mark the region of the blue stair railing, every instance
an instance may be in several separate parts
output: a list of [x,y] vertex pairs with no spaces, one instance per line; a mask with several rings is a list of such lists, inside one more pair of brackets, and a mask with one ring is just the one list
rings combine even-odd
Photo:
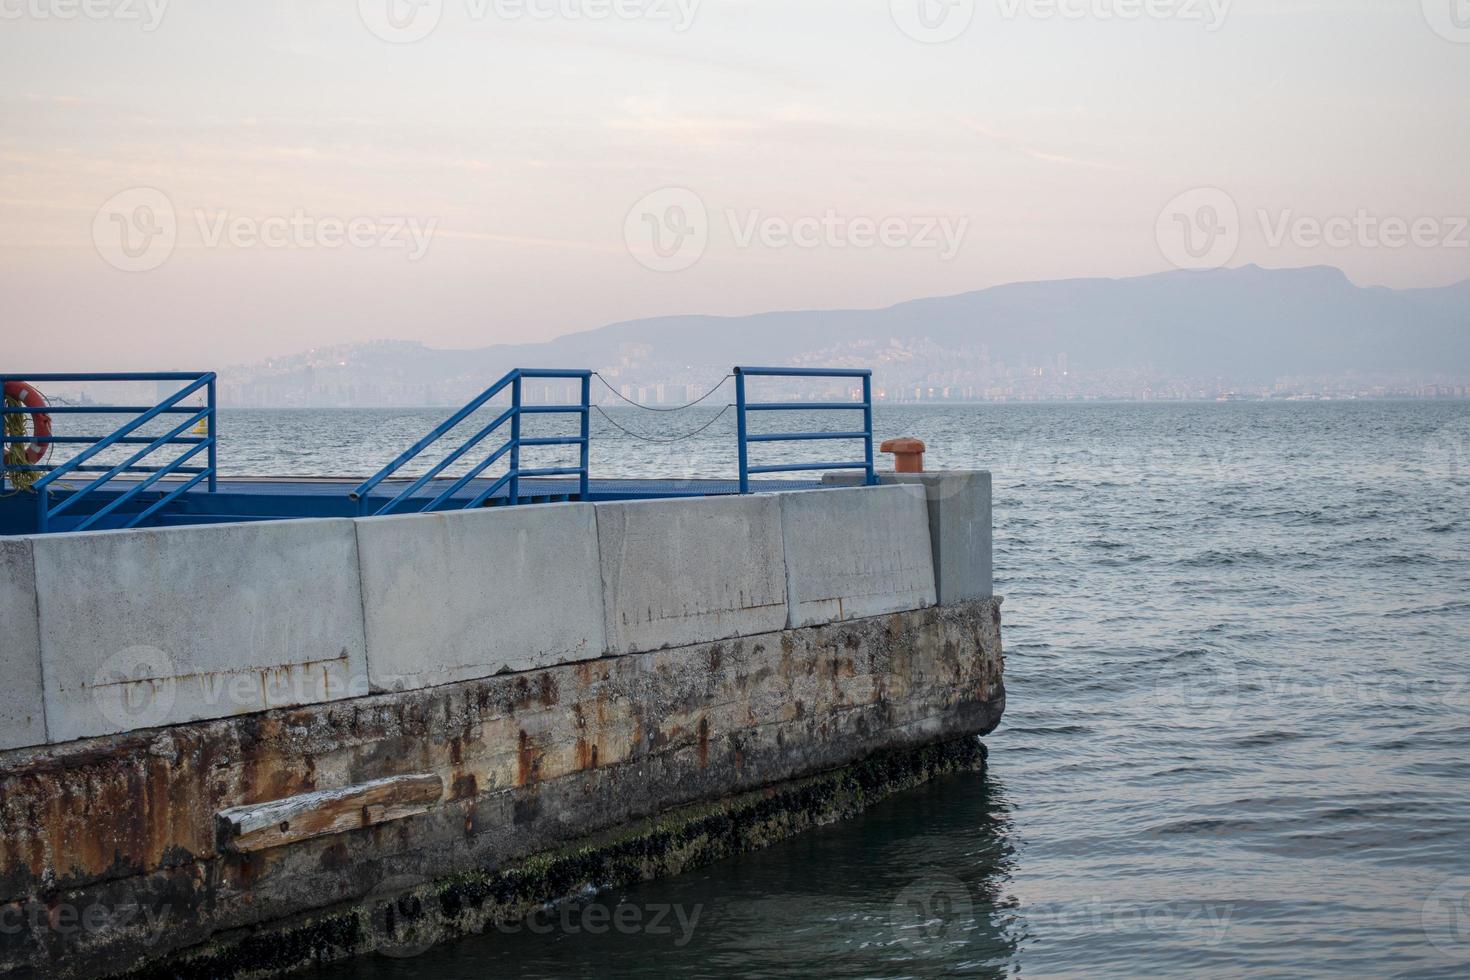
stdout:
[[[508,471],[462,505],[453,500],[454,509],[479,508],[506,487],[509,504],[521,502],[521,480],[530,478],[578,476],[578,498],[585,501],[589,498],[590,370],[518,369],[511,371],[352,492],[360,516],[383,516],[403,508],[402,513],[424,513],[445,508],[464,487],[501,459],[508,457]],[[509,387],[512,405],[377,509],[370,496],[378,486]],[[411,498],[508,422],[510,430],[507,441],[434,496],[420,501]],[[528,405],[523,402],[523,380],[580,380],[580,405]],[[527,438],[522,435],[522,418],[528,415],[580,415],[579,436]],[[522,469],[521,457],[524,447],[579,446],[579,466],[573,467]]]
[[[750,477],[754,475],[814,471],[862,470],[869,486],[879,482],[874,468],[872,373],[868,370],[735,367],[739,477],[739,493],[750,493]],[[861,383],[861,401],[817,402],[752,402],[748,400],[746,384],[748,378],[859,379]],[[833,462],[808,462],[753,466],[749,465],[749,443],[764,443],[862,440],[865,458],[861,461]],[[746,413],[757,411],[768,412],[819,411],[862,412],[862,430],[806,432],[749,433]]]
[[[1,485],[14,485],[14,473],[45,473],[30,487],[36,494],[36,531],[46,533],[65,515],[74,522],[69,530],[97,529],[109,515],[118,514],[109,527],[133,528],[206,481],[208,493],[217,491],[216,375],[211,372],[165,372],[161,373],[53,373],[0,375],[0,382],[23,381],[37,384],[109,382],[183,382],[183,388],[153,406],[103,404],[51,405],[40,408],[0,406],[2,414],[91,415],[133,415],[137,416],[106,435],[0,436],[0,446],[15,443],[54,445],[84,445],[89,447],[62,463],[4,464]],[[170,475],[190,477],[182,482],[166,484],[168,492],[132,515],[122,509]],[[161,435],[139,434],[139,430],[159,416],[186,415],[185,419]],[[93,462],[103,451],[119,446],[143,446],[117,464]],[[101,474],[76,490],[59,484],[65,477],[83,473]],[[170,461],[158,466],[155,454],[174,444],[190,447]],[[184,405],[184,400],[204,391],[206,405]],[[144,479],[112,482],[125,474],[148,474]],[[88,511],[104,497],[104,491],[116,493],[104,506]],[[52,507],[52,495],[61,489],[70,490]],[[205,465],[188,465],[201,453],[206,453]],[[191,432],[202,422],[207,430],[202,435]]]

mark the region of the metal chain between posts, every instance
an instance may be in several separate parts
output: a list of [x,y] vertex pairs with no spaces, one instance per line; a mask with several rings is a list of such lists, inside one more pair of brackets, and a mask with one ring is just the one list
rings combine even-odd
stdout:
[[[670,445],[691,439],[712,427],[735,405],[727,404],[709,421],[695,430],[670,438],[651,437],[634,431],[624,426],[611,417],[601,406],[593,406],[609,425],[628,436],[644,442],[661,445]],[[667,407],[646,406],[634,401],[621,393],[596,371],[592,374],[616,397],[636,408],[646,411],[669,413],[685,411],[706,401],[719,391],[734,375],[729,373],[701,397],[681,406]]]
[[733,378],[734,374],[727,374],[708,392],[699,398],[684,405],[667,408],[643,405],[629,398],[616,389],[597,372],[592,372],[594,376],[618,398],[637,408],[647,411],[668,413],[682,411],[700,404],[711,397],[728,381]]
[[706,431],[722,418],[735,405],[727,404],[721,411],[705,424],[690,432],[671,438],[657,438],[643,435],[627,428],[618,423],[605,411],[599,406],[593,406],[604,419],[615,428],[632,438],[655,444],[667,445],[685,441]]

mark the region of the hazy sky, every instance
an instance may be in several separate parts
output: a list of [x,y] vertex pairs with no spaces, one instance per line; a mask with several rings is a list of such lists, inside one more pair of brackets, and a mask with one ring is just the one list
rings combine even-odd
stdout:
[[[132,0],[0,0],[0,310],[11,369],[210,367],[354,339],[399,338],[452,347],[537,338],[663,313],[871,306],[1023,279],[1146,274],[1184,264],[1340,265],[1359,284],[1441,285],[1470,277],[1470,0],[711,0]],[[1190,227],[1194,252],[1169,238]]]

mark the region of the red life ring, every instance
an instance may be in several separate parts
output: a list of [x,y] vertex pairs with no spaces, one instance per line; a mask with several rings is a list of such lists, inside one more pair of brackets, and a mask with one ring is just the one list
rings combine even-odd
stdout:
[[[30,408],[38,409],[47,407],[48,403],[42,393],[27,382],[15,381],[6,381],[4,385],[4,398],[18,401]],[[42,439],[52,436],[51,418],[48,414],[37,412],[31,414],[33,438]],[[51,443],[34,442],[25,446],[25,456],[30,465],[38,464],[46,456]]]

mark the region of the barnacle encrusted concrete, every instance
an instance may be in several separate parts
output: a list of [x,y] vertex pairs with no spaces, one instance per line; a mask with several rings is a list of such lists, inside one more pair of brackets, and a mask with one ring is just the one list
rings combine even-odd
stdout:
[[[69,977],[158,969],[160,975],[257,976],[401,942],[432,942],[464,933],[580,888],[670,873],[854,812],[870,800],[948,769],[974,767],[981,757],[972,737],[992,731],[1004,711],[999,599],[985,600],[601,659],[436,687],[0,753],[0,969]],[[327,830],[258,851],[237,849],[219,812],[316,793],[335,799],[369,799],[352,788],[403,776],[421,790],[428,775],[440,777],[443,798],[400,814],[364,806],[357,829]]]
[[944,775],[984,770],[986,749],[976,737],[967,737],[947,743],[885,753],[834,771],[738,795],[718,803],[683,807],[602,836],[511,862],[495,869],[478,869],[417,886],[406,880],[347,906],[259,930],[221,936],[195,950],[128,974],[131,980],[213,980],[264,977],[380,951],[396,957],[413,956],[441,942],[482,933],[496,925],[518,922],[551,903],[576,901],[592,891],[682,873],[854,815],[886,797]]

